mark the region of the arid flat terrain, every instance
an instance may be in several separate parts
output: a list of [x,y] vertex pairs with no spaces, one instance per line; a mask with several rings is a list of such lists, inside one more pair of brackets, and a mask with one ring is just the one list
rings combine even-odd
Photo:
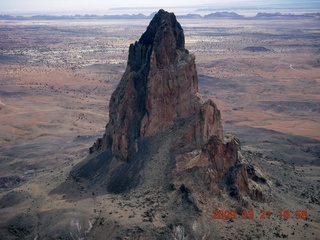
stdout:
[[[88,156],[88,150],[95,140],[102,135],[107,122],[109,99],[125,70],[129,45],[135,42],[145,30],[149,20],[111,20],[89,21],[0,21],[0,239],[46,239],[55,238],[62,228],[70,238],[77,239],[86,236],[90,239],[110,233],[115,224],[123,226],[146,221],[155,205],[159,206],[163,200],[152,191],[139,189],[134,195],[102,195],[94,192],[85,193],[82,199],[69,199],[62,195],[48,193],[66,180],[73,166]],[[223,239],[275,239],[279,238],[298,239],[319,239],[320,233],[320,68],[320,39],[319,20],[314,19],[292,20],[182,20],[180,22],[185,32],[187,49],[196,56],[200,93],[204,99],[212,98],[221,111],[225,131],[237,135],[243,145],[243,155],[263,172],[272,186],[269,200],[264,203],[256,203],[255,209],[270,210],[274,213],[271,218],[259,221],[259,219],[215,220],[217,234]],[[293,218],[295,210],[307,210],[310,216],[307,220]],[[218,198],[211,208],[230,209],[231,202],[225,203]],[[282,220],[275,214],[288,209],[292,215],[288,220]],[[161,226],[161,215],[152,223]],[[119,239],[125,239],[125,228],[124,233]],[[207,217],[212,217],[208,208]]]

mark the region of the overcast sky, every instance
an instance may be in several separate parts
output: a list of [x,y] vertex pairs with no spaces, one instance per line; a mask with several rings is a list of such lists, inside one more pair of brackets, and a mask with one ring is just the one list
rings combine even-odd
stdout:
[[288,4],[288,6],[298,5],[304,3],[311,2],[320,4],[320,0],[210,0],[212,1],[206,0],[162,0],[158,1],[152,0],[114,0],[110,1],[106,0],[0,0],[0,14],[31,13],[66,13],[71,14],[82,13],[100,13],[104,12],[108,15],[110,8],[125,7],[138,7],[150,8],[148,7],[161,8],[173,7],[196,6],[206,5],[216,7],[241,6],[264,6],[272,4]]

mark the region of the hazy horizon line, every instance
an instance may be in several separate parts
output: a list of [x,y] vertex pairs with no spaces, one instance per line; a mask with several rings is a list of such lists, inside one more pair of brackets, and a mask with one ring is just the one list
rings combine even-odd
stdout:
[[25,17],[35,16],[39,15],[58,16],[63,16],[86,15],[97,15],[101,16],[108,15],[135,15],[142,14],[146,16],[152,15],[153,13],[158,11],[159,9],[163,9],[170,12],[173,12],[177,15],[193,14],[197,14],[203,16],[209,13],[221,12],[225,12],[241,14],[245,16],[253,16],[259,13],[268,13],[297,14],[320,13],[320,9],[307,9],[293,8],[289,9],[275,8],[254,8],[256,9],[248,8],[237,9],[223,8],[197,9],[193,11],[186,11],[181,8],[175,8],[176,12],[171,8],[139,8],[139,10],[152,10],[150,11],[129,11],[137,8],[114,8],[107,11],[98,11],[85,12],[80,11],[76,12],[72,11],[37,11],[33,12],[25,11],[9,11],[11,12],[4,11],[0,11],[0,15],[20,16]]
[[175,6],[121,6],[109,7],[105,6],[100,8],[93,6],[90,8],[79,9],[79,7],[75,8],[67,8],[63,10],[55,8],[50,9],[32,8],[26,8],[22,9],[17,7],[15,8],[7,8],[4,6],[0,7],[0,15],[30,16],[43,14],[57,16],[57,15],[96,14],[110,15],[113,14],[140,14],[149,15],[161,9],[178,14],[205,14],[212,11],[221,12],[219,11],[235,12],[241,14],[256,14],[261,11],[270,13],[279,12],[286,13],[290,12],[295,13],[315,13],[320,12],[320,4],[317,4],[313,1],[308,1],[304,3],[295,1],[295,4],[289,4],[285,2],[276,2],[270,0],[269,4],[261,3],[253,5],[251,4],[235,4],[231,5],[226,2],[223,4],[198,4]]

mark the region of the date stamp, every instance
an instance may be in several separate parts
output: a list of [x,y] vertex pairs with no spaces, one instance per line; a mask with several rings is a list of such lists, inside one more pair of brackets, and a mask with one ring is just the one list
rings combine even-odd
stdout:
[[290,218],[300,219],[305,220],[308,218],[308,214],[307,210],[297,210],[293,211],[285,210],[276,212],[278,213],[273,213],[269,210],[260,210],[259,214],[256,213],[252,210],[243,210],[240,215],[234,210],[213,210],[212,213],[212,218],[215,219],[227,219],[225,220],[234,219],[262,219],[260,220],[270,219],[272,214],[275,214],[281,219],[287,220]]

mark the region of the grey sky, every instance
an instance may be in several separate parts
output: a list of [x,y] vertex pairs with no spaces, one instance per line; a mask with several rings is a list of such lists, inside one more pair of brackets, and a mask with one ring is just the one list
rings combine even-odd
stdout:
[[307,4],[320,5],[319,0],[269,0],[210,0],[200,0],[196,1],[192,0],[163,0],[159,1],[135,0],[114,0],[110,1],[106,0],[0,0],[0,14],[27,13],[27,12],[38,13],[66,13],[70,14],[83,13],[100,13],[105,12],[107,15],[110,8],[121,7],[128,7],[147,8],[151,7],[158,8],[179,7],[183,6],[196,7],[203,5],[215,7],[245,6],[251,6],[255,7],[260,6],[265,7],[271,4],[291,7],[296,5]]

